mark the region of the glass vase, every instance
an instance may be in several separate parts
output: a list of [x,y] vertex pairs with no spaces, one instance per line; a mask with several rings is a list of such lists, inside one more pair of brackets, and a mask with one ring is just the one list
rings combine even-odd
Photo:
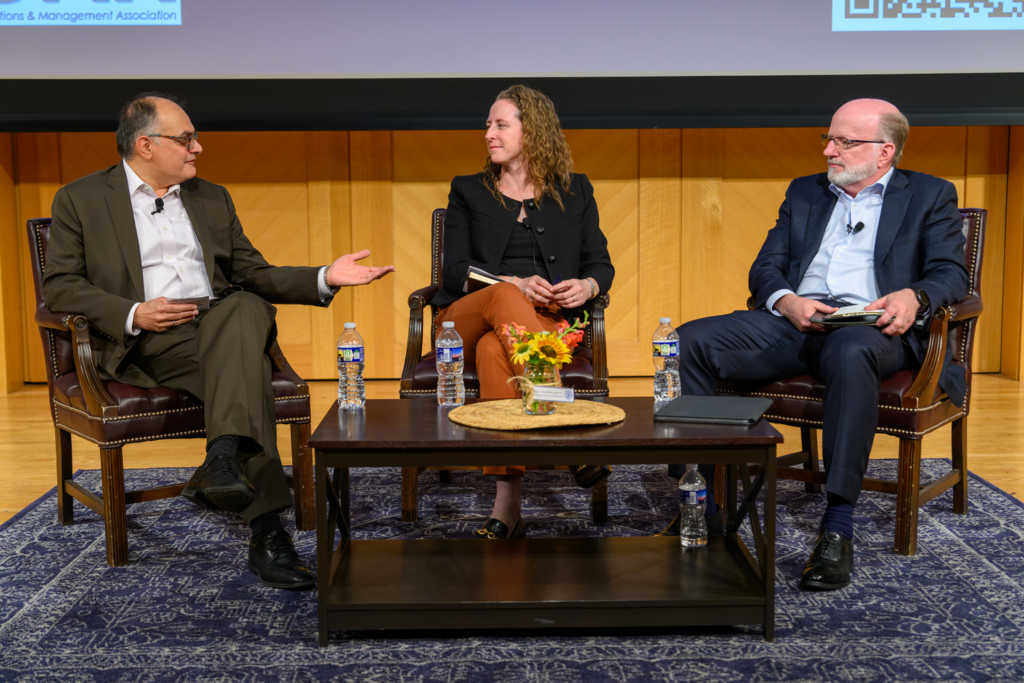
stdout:
[[[562,386],[558,369],[552,365],[544,364],[529,364],[524,367],[524,376],[535,386],[553,386],[558,387]],[[529,415],[547,415],[556,411],[557,403],[549,401],[540,401],[532,400],[532,392],[527,389],[522,391],[524,411]]]

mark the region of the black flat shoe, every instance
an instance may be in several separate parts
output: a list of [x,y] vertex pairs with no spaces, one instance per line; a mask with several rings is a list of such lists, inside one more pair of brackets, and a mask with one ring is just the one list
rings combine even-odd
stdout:
[[583,488],[591,488],[607,478],[611,473],[611,468],[606,465],[567,465],[574,478],[577,485]]
[[306,590],[315,587],[316,583],[315,579],[299,557],[287,532],[283,530],[275,530],[250,541],[248,567],[249,571],[257,576],[260,582],[268,587],[291,590]]
[[852,539],[846,538],[834,531],[824,531],[820,534],[810,557],[806,564],[799,586],[800,590],[821,591],[843,589],[851,583],[854,551]]
[[477,539],[494,540],[499,540],[521,538],[526,537],[526,528],[521,515],[510,535],[507,525],[499,520],[492,518],[488,519],[482,528],[475,530],[473,538]]
[[242,512],[255,500],[255,490],[244,474],[241,463],[234,456],[224,455],[215,458],[199,467],[182,491],[182,496],[206,509],[233,512]]

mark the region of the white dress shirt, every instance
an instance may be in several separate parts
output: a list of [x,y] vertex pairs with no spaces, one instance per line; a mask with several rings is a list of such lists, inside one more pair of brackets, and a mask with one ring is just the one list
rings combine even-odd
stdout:
[[[893,172],[891,167],[877,182],[863,189],[854,198],[833,183],[829,189],[839,197],[824,232],[819,249],[804,275],[796,292],[798,296],[813,299],[830,299],[858,305],[868,304],[880,297],[875,276],[874,249],[885,191]],[[783,296],[794,292],[788,289],[782,289],[772,294],[766,302],[766,307],[776,315],[781,315],[773,306]],[[863,228],[856,232],[849,231],[847,226],[855,226],[863,222]]]
[[[162,198],[163,209],[155,214],[157,196],[153,189],[138,176],[127,162],[123,161],[126,174],[140,250],[144,288],[143,301],[163,297],[178,299],[202,297],[213,297],[213,290],[206,272],[203,251],[180,197],[180,185],[170,186]],[[133,305],[128,315],[125,328],[126,334],[137,335],[143,330],[133,325],[135,312],[141,302]],[[318,288],[321,300],[326,301],[334,296],[323,280],[325,265],[319,273]]]

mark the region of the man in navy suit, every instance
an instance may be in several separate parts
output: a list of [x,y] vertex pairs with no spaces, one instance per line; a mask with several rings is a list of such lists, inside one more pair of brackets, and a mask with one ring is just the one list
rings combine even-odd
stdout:
[[[966,297],[970,285],[964,257],[965,242],[954,185],[937,177],[896,169],[910,129],[906,119],[894,106],[884,101],[864,99],[847,103],[835,113],[828,134],[822,138],[829,171],[792,181],[774,225],[749,273],[749,284],[757,309],[692,321],[679,328],[682,395],[715,395],[717,379],[769,382],[810,373],[825,381],[823,451],[828,502],[816,544],[799,583],[803,590],[834,590],[850,585],[853,562],[853,509],[860,492],[878,420],[879,384],[897,371],[918,367],[927,349],[927,330],[912,327],[916,317]],[[875,325],[842,327],[830,332],[810,319],[849,305],[865,305],[866,310],[885,310]],[[966,381],[962,367],[951,364],[949,348],[939,383],[958,406],[964,401]],[[709,518],[715,517],[715,502],[709,499]],[[713,468],[703,468],[706,480],[713,478]]]

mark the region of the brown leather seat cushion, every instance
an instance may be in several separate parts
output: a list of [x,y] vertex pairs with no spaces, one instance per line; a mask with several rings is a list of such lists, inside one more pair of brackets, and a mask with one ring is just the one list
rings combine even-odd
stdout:
[[[88,415],[84,395],[76,372],[72,372],[61,376],[54,381],[54,408],[58,424],[67,430],[95,440],[110,447],[129,442],[174,437],[192,438],[201,436],[205,431],[202,403],[190,395],[165,388],[144,389],[114,381],[103,382],[107,392],[118,404],[118,416],[104,420]],[[277,422],[305,421],[310,419],[310,396],[298,394],[296,386],[285,374],[275,372],[272,377]]]
[[[823,421],[824,384],[810,375],[803,375],[775,382],[765,386],[748,383],[722,381],[718,383],[720,393],[763,396],[773,400],[773,405],[767,414],[769,421],[796,426],[820,427]],[[911,371],[901,371],[881,383],[879,395],[879,430],[899,436],[909,437],[923,435],[961,414],[962,410],[950,401],[944,392],[937,387],[931,406],[919,409],[902,408],[902,400],[913,383],[916,373]]]

